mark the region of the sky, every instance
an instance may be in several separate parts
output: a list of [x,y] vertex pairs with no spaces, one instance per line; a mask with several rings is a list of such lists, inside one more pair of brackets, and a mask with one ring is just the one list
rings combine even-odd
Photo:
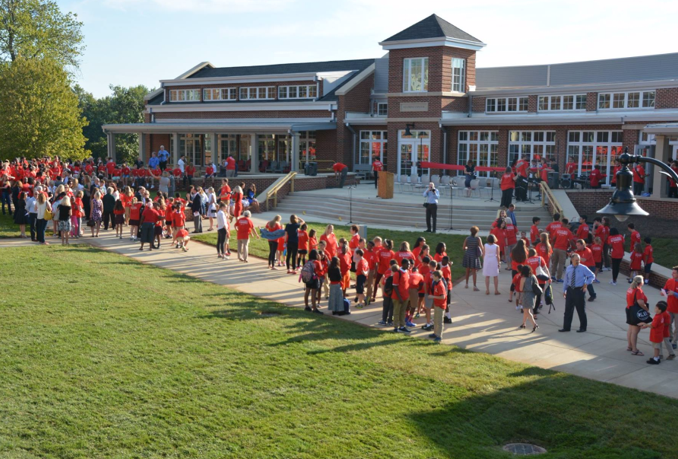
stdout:
[[669,0],[645,0],[641,2],[625,0],[573,0],[569,1],[537,0],[480,0],[461,2],[430,0],[341,0],[332,2],[303,0],[56,0],[62,10],[76,13],[82,22],[86,48],[76,78],[83,88],[99,98],[110,94],[109,85],[158,87],[160,79],[172,79],[201,62],[208,61],[219,67],[382,57],[385,53],[378,43],[434,13],[487,44],[477,55],[477,67],[543,64],[678,52],[678,42],[675,38],[675,19],[678,12],[678,2]]

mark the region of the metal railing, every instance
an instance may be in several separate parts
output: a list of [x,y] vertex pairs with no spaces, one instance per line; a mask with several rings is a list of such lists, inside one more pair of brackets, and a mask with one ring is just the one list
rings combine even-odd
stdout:
[[[290,172],[285,176],[277,180],[277,182],[267,191],[266,196],[266,208],[269,209],[277,207],[278,198],[278,194],[281,189],[285,185],[290,181],[290,193],[294,193],[294,179],[298,172]],[[273,199],[273,207],[269,207],[269,203],[270,199]]]
[[546,181],[540,181],[541,197],[541,202],[543,207],[547,205],[552,216],[557,213],[563,216],[564,214],[562,208],[558,201],[553,194],[552,190],[551,190]]

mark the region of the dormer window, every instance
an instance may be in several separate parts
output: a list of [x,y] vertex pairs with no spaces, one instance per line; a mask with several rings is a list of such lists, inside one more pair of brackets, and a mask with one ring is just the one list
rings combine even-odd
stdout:
[[403,92],[428,92],[428,58],[405,58],[403,62]]

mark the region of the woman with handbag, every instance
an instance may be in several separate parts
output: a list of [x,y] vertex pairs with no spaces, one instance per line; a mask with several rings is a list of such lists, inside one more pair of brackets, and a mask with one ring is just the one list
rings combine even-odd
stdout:
[[477,271],[482,268],[481,260],[484,248],[481,238],[476,236],[480,229],[476,226],[472,226],[470,230],[471,235],[465,239],[464,246],[463,267],[466,268],[466,283],[465,288],[468,288],[469,277],[472,271],[473,283],[473,291],[480,291],[477,287]]
[[45,241],[45,232],[48,220],[52,218],[51,206],[47,197],[46,193],[41,192],[37,194],[36,203],[37,214],[36,229],[37,232],[36,237],[38,242],[44,245],[49,245],[49,243]]
[[627,332],[627,340],[628,344],[627,351],[629,351],[635,356],[645,356],[642,352],[637,349],[637,340],[640,329],[640,324],[645,323],[651,323],[652,321],[647,304],[648,300],[641,287],[644,285],[644,278],[641,276],[634,277],[631,285],[627,291],[626,323],[629,325]]
[[537,278],[534,274],[530,265],[523,265],[521,269],[521,285],[520,289],[522,293],[523,319],[522,324],[519,328],[522,329],[526,328],[527,319],[529,318],[533,326],[532,332],[539,328],[535,320],[532,312],[535,307],[537,297],[541,296],[543,292],[540,286]]

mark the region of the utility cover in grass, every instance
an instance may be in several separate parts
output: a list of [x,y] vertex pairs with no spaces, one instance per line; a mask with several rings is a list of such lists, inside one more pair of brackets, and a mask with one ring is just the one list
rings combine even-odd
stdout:
[[502,450],[513,453],[515,455],[534,455],[543,454],[547,452],[544,448],[535,445],[523,443],[512,443],[504,446]]

